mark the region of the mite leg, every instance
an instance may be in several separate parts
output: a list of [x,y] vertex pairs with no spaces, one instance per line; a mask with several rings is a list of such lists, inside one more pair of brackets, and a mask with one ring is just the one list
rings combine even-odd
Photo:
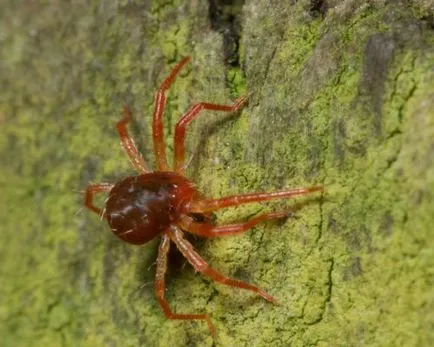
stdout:
[[182,174],[184,167],[185,143],[185,138],[186,128],[188,124],[192,121],[198,116],[200,111],[205,110],[211,110],[227,112],[235,112],[244,104],[248,97],[244,96],[237,100],[233,105],[223,105],[207,103],[202,102],[194,105],[185,113],[177,123],[175,127],[174,142],[174,154],[175,152],[174,161],[174,170]]
[[155,291],[157,299],[165,314],[168,319],[189,320],[205,320],[213,336],[215,336],[215,328],[207,314],[181,314],[173,313],[170,308],[168,303],[165,297],[165,275],[167,268],[167,257],[170,246],[170,239],[167,233],[163,233],[159,248],[156,270]]
[[164,138],[162,117],[164,110],[166,102],[166,97],[165,93],[167,89],[171,86],[180,70],[187,64],[190,59],[191,58],[187,56],[180,61],[172,70],[170,74],[163,82],[157,91],[155,97],[155,106],[153,116],[153,130],[154,152],[157,164],[158,170],[163,171],[167,171],[168,167],[164,142]]
[[131,112],[127,105],[125,105],[123,111],[123,119],[119,121],[116,125],[119,136],[121,140],[121,144],[124,149],[129,157],[131,163],[134,169],[140,173],[143,174],[148,172],[143,158],[139,152],[135,144],[133,139],[129,136],[127,128],[127,123],[131,121],[132,117]]
[[267,192],[261,193],[254,193],[230,196],[219,199],[192,201],[189,212],[200,213],[214,211],[223,208],[249,203],[265,201],[282,198],[288,198],[296,196],[304,195],[319,191],[323,191],[323,187],[319,186],[315,186],[307,188],[297,188],[268,193]]
[[195,269],[197,271],[217,282],[227,285],[244,289],[249,290],[261,296],[266,300],[276,305],[275,299],[265,291],[260,288],[241,281],[229,278],[224,276],[209,266],[193,248],[193,247],[183,236],[183,232],[176,227],[170,228],[170,237],[184,256]]
[[112,184],[107,183],[103,183],[101,184],[91,185],[87,187],[85,195],[85,199],[84,203],[85,207],[86,207],[96,213],[100,216],[102,216],[102,210],[93,205],[93,197],[95,193],[103,192],[107,192],[110,191],[113,186]]
[[178,224],[180,228],[187,231],[200,236],[213,238],[214,237],[218,237],[239,234],[243,233],[257,225],[259,223],[267,220],[278,219],[292,214],[292,211],[283,211],[279,212],[265,213],[252,218],[245,222],[241,223],[231,224],[227,225],[217,226],[207,223],[198,223],[192,218],[186,215],[181,216]]

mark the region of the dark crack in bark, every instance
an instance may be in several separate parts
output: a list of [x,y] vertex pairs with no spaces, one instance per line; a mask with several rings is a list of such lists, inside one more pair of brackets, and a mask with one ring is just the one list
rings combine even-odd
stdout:
[[318,323],[322,321],[326,312],[328,303],[331,301],[332,294],[333,282],[332,275],[334,267],[334,258],[330,258],[327,262],[329,263],[329,265],[327,277],[327,282],[324,284],[327,286],[325,298],[321,306],[321,311],[317,318],[314,320],[306,323],[306,325],[313,325]]
[[241,32],[241,10],[245,0],[208,0],[209,6],[209,17],[212,29],[223,36],[223,47],[225,64],[232,67],[240,67],[239,56],[239,44]]
[[311,0],[310,2],[309,11],[310,15],[314,18],[320,18],[318,17],[324,18],[328,10],[328,6],[327,1],[323,0]]

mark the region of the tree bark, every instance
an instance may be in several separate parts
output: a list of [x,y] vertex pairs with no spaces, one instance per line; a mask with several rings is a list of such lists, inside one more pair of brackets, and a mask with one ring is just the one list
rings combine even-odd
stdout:
[[[4,346],[212,346],[372,346],[432,346],[434,342],[434,253],[434,8],[431,1],[288,1],[240,0],[224,5],[225,1],[108,1],[41,4],[37,2],[3,0],[0,22],[0,188],[0,264],[0,334]],[[238,115],[205,112],[188,129],[188,175],[206,196],[213,197],[319,184],[325,186],[325,195],[310,198],[251,205],[217,213],[218,224],[243,219],[264,212],[299,206],[294,217],[280,222],[266,222],[240,236],[195,241],[196,250],[215,268],[225,274],[258,285],[274,296],[281,305],[274,306],[244,291],[216,284],[199,275],[175,253],[167,279],[167,297],[174,312],[208,313],[218,330],[214,342],[204,322],[169,321],[165,318],[152,290],[158,239],[140,248],[121,243],[94,214],[83,208],[82,192],[89,183],[114,182],[133,173],[120,146],[114,126],[126,102],[135,113],[131,130],[149,166],[154,165],[151,126],[154,92],[177,60],[189,54],[193,60],[170,91],[165,117],[165,135],[171,160],[173,125],[192,103],[202,101],[226,104],[243,94],[249,94],[249,103]]]

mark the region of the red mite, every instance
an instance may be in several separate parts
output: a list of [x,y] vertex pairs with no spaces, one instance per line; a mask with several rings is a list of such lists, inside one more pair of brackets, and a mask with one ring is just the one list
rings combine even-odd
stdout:
[[[157,91],[155,98],[155,109],[153,115],[153,140],[157,171],[150,171],[146,165],[133,140],[128,133],[127,124],[132,118],[129,108],[124,105],[123,118],[116,125],[121,143],[138,175],[127,177],[115,184],[105,183],[87,186],[84,205],[102,218],[106,218],[113,233],[126,242],[137,245],[142,245],[158,236],[161,238],[156,265],[155,293],[158,301],[168,319],[193,320],[205,320],[212,334],[215,335],[215,328],[207,314],[173,313],[165,297],[165,274],[167,267],[167,255],[172,241],[195,270],[219,283],[252,291],[271,303],[275,303],[275,299],[262,289],[250,284],[224,276],[208,265],[184,237],[184,231],[203,237],[218,237],[243,233],[263,221],[287,216],[290,212],[286,211],[261,214],[241,223],[217,226],[212,222],[211,213],[220,209],[250,203],[303,195],[323,190],[321,186],[291,189],[275,192],[266,192],[235,195],[217,199],[204,199],[193,183],[185,177],[184,169],[185,135],[187,126],[204,110],[235,112],[245,103],[247,97],[240,97],[233,105],[221,105],[202,102],[194,105],[182,116],[175,126],[174,143],[174,161],[172,169],[168,166],[164,142],[162,117],[166,102],[166,91],[173,83],[178,73],[189,61],[191,57],[185,57],[176,65]],[[103,210],[93,205],[93,195],[100,192],[109,192]]]

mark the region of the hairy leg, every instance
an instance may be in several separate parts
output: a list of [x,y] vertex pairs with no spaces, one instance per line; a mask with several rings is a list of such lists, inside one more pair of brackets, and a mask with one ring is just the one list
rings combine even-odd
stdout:
[[279,212],[265,213],[254,217],[245,222],[241,223],[232,224],[219,226],[215,226],[211,224],[207,223],[200,223],[196,222],[193,218],[187,215],[183,215],[180,219],[178,224],[180,228],[187,231],[200,236],[207,237],[218,237],[239,234],[247,231],[255,226],[259,223],[267,220],[278,219],[290,215],[293,211],[281,211]]
[[184,170],[185,142],[185,136],[187,125],[197,117],[202,110],[211,110],[227,112],[235,112],[244,104],[248,97],[244,96],[237,100],[233,105],[223,105],[207,103],[204,102],[193,105],[181,118],[177,123],[175,127],[174,144],[174,150],[175,154],[174,159],[174,170],[180,173]]
[[319,186],[312,186],[314,187],[302,188],[297,188],[274,192],[254,193],[230,196],[218,199],[192,201],[190,208],[190,212],[197,213],[201,213],[213,211],[223,208],[249,203],[272,200],[273,199],[288,198],[296,196],[304,195],[319,191],[323,191],[323,187]]
[[173,68],[170,74],[163,82],[157,91],[155,97],[155,107],[153,115],[153,130],[154,152],[156,158],[157,166],[158,170],[163,171],[167,171],[168,167],[164,142],[164,132],[162,118],[164,110],[166,103],[166,91],[173,83],[177,75],[182,68],[187,64],[191,57],[185,57]]
[[215,281],[226,285],[249,290],[261,296],[266,300],[276,305],[275,299],[265,291],[262,289],[244,282],[226,277],[210,267],[194,249],[192,245],[183,237],[183,233],[178,227],[172,227],[169,232],[171,240],[175,243],[180,251],[189,262],[196,270],[204,275],[209,277]]
[[119,121],[116,125],[119,136],[121,140],[121,144],[124,149],[129,157],[130,161],[132,165],[135,170],[142,174],[149,172],[146,168],[144,160],[142,156],[139,152],[137,148],[133,139],[129,136],[127,128],[127,123],[132,120],[132,115],[130,110],[126,104],[123,110],[123,119]]
[[103,215],[103,211],[99,208],[93,205],[93,196],[97,193],[102,192],[106,192],[110,191],[113,186],[113,184],[105,183],[100,183],[102,184],[89,185],[86,190],[85,197],[84,206],[101,216]]
[[168,303],[165,297],[165,275],[167,268],[167,256],[169,251],[170,245],[170,239],[168,233],[163,233],[159,248],[156,270],[155,291],[157,299],[163,310],[165,314],[168,319],[187,320],[205,320],[213,336],[215,336],[215,328],[210,319],[208,315],[204,314],[183,314],[173,313],[170,308]]

